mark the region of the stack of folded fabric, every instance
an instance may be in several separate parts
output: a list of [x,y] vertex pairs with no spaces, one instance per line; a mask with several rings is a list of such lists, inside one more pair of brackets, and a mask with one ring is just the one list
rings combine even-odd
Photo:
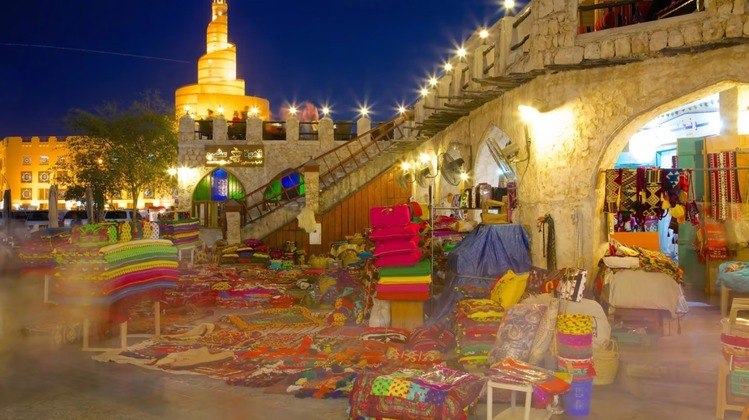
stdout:
[[456,331],[457,351],[461,363],[478,365],[486,363],[490,352],[496,340],[497,331],[505,312],[501,305],[490,299],[463,299],[457,303],[456,324]]
[[375,287],[378,299],[385,300],[422,301],[428,300],[429,296],[431,279],[431,269],[430,260],[425,259],[412,266],[402,267],[383,267],[379,269],[379,282]]
[[62,263],[58,276],[59,299],[64,303],[87,305],[108,305],[129,296],[175,288],[178,280],[177,257],[177,248],[168,240],[145,239],[118,243],[105,246],[96,250],[96,257],[89,252],[79,253],[80,257],[87,254],[89,259],[86,270],[81,269],[81,258],[70,258],[75,255],[68,251],[68,260]]
[[424,301],[429,299],[429,290],[431,282],[431,264],[429,260],[421,260],[423,253],[419,248],[419,224],[412,221],[413,217],[412,208],[406,204],[389,207],[377,207],[370,209],[370,224],[374,228],[369,237],[375,244],[374,252],[375,266],[379,268],[380,281],[376,288],[378,298],[384,300],[415,301]]
[[199,241],[200,224],[198,219],[192,218],[193,219],[171,220],[167,220],[159,221],[159,228],[162,239],[168,239],[178,248],[187,248],[196,246]]

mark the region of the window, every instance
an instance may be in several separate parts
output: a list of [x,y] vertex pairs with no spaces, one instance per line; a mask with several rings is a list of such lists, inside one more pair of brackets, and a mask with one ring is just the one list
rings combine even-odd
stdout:
[[30,188],[22,188],[21,191],[21,198],[24,200],[28,200],[32,199],[32,189]]
[[31,183],[33,178],[32,176],[32,172],[28,171],[22,171],[21,174],[21,182],[24,183]]
[[30,156],[23,156],[22,159],[22,165],[27,166],[31,165],[32,163],[32,157]]
[[38,182],[43,183],[49,183],[50,181],[50,172],[46,171],[40,171],[38,175]]
[[40,157],[40,165],[49,165],[49,156],[43,155],[41,156]]
[[48,200],[49,198],[49,189],[45,188],[42,188],[38,189],[38,199],[41,200]]

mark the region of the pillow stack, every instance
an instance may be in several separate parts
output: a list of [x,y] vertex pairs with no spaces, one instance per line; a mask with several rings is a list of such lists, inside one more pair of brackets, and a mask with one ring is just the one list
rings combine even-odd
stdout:
[[379,268],[380,281],[376,288],[378,298],[384,300],[415,301],[423,301],[429,299],[429,289],[431,281],[431,265],[429,260],[420,261],[423,253],[419,248],[419,224],[412,221],[412,211],[410,206],[404,204],[391,207],[375,207],[370,210],[370,223],[373,229],[369,237],[375,244],[374,252],[375,266]]
[[576,380],[590,380],[595,374],[593,367],[592,351],[593,331],[593,321],[591,316],[583,314],[564,313],[558,315],[557,321],[556,332],[558,363],[560,369],[565,370],[572,374]]

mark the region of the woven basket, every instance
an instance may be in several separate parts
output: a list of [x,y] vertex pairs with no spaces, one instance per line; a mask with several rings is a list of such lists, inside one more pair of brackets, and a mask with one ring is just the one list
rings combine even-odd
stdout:
[[594,385],[607,385],[614,382],[618,370],[619,362],[618,342],[608,339],[606,343],[598,348],[593,348],[593,360],[596,373],[593,382]]

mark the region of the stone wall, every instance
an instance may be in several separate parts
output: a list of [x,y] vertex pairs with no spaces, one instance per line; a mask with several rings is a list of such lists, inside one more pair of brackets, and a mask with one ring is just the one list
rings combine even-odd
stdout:
[[[543,104],[539,118],[527,126],[531,141],[529,157],[523,151],[515,168],[519,180],[517,222],[527,226],[532,239],[532,256],[534,264],[544,266],[541,237],[535,226],[536,219],[549,212],[555,221],[558,266],[577,265],[593,269],[606,241],[605,220],[602,212],[603,190],[601,171],[612,166],[631,136],[649,120],[669,109],[736,85],[749,82],[749,45],[739,45],[699,53],[657,58],[623,65],[542,75],[484,105],[439,134],[415,152],[439,150],[448,141],[463,141],[470,144],[475,154],[489,128],[494,124],[514,141],[525,142],[525,128],[518,115],[518,106],[534,102]],[[443,196],[452,186],[437,185]],[[443,184],[438,177],[435,182]]]

